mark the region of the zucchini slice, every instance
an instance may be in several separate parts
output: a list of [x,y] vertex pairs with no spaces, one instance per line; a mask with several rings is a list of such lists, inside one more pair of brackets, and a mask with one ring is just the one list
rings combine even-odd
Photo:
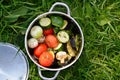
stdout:
[[47,17],[44,17],[40,19],[39,24],[43,27],[47,27],[51,25],[51,19]]
[[69,36],[67,32],[65,31],[59,31],[57,34],[57,36],[58,40],[62,43],[67,43],[69,40]]
[[61,48],[62,47],[62,43],[59,43],[57,47],[54,48],[54,50],[57,50]]
[[65,29],[68,24],[68,21],[66,20],[64,20],[64,25],[59,29]]

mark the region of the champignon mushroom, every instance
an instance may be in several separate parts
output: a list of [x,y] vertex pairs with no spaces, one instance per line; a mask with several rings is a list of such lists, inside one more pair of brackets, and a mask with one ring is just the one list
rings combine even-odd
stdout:
[[41,37],[37,39],[39,43],[43,43],[45,39],[45,36],[43,34]]
[[64,51],[60,51],[56,53],[56,59],[60,61],[61,64],[64,64],[65,63],[65,59],[69,58],[68,57],[68,54]]

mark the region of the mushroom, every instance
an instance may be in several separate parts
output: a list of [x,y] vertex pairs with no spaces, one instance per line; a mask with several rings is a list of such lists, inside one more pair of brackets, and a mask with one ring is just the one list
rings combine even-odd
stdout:
[[45,36],[43,34],[41,37],[37,39],[39,43],[43,43],[45,39]]
[[60,51],[56,53],[56,59],[60,61],[61,64],[64,64],[66,59],[68,58],[68,54],[64,51]]

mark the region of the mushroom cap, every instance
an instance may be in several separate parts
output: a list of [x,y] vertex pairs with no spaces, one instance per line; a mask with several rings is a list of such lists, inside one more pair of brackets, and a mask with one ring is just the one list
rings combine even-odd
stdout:
[[68,56],[66,52],[64,51],[58,51],[60,52],[56,53],[56,59],[59,60],[63,60],[67,58]]

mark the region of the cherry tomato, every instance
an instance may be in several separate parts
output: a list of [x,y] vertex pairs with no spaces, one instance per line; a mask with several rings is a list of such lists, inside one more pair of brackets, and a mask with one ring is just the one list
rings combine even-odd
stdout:
[[57,47],[59,43],[58,40],[55,35],[48,35],[47,37],[46,35],[45,41],[48,46],[48,47],[53,48]]
[[47,67],[51,66],[54,60],[53,54],[51,52],[47,51],[44,52],[40,55],[39,60],[40,65]]
[[50,29],[45,29],[43,30],[43,34],[46,36],[50,34],[53,34],[54,32],[53,28],[48,28]]
[[42,53],[47,50],[47,45],[42,43],[43,44],[39,44],[34,50],[34,54],[38,59]]

